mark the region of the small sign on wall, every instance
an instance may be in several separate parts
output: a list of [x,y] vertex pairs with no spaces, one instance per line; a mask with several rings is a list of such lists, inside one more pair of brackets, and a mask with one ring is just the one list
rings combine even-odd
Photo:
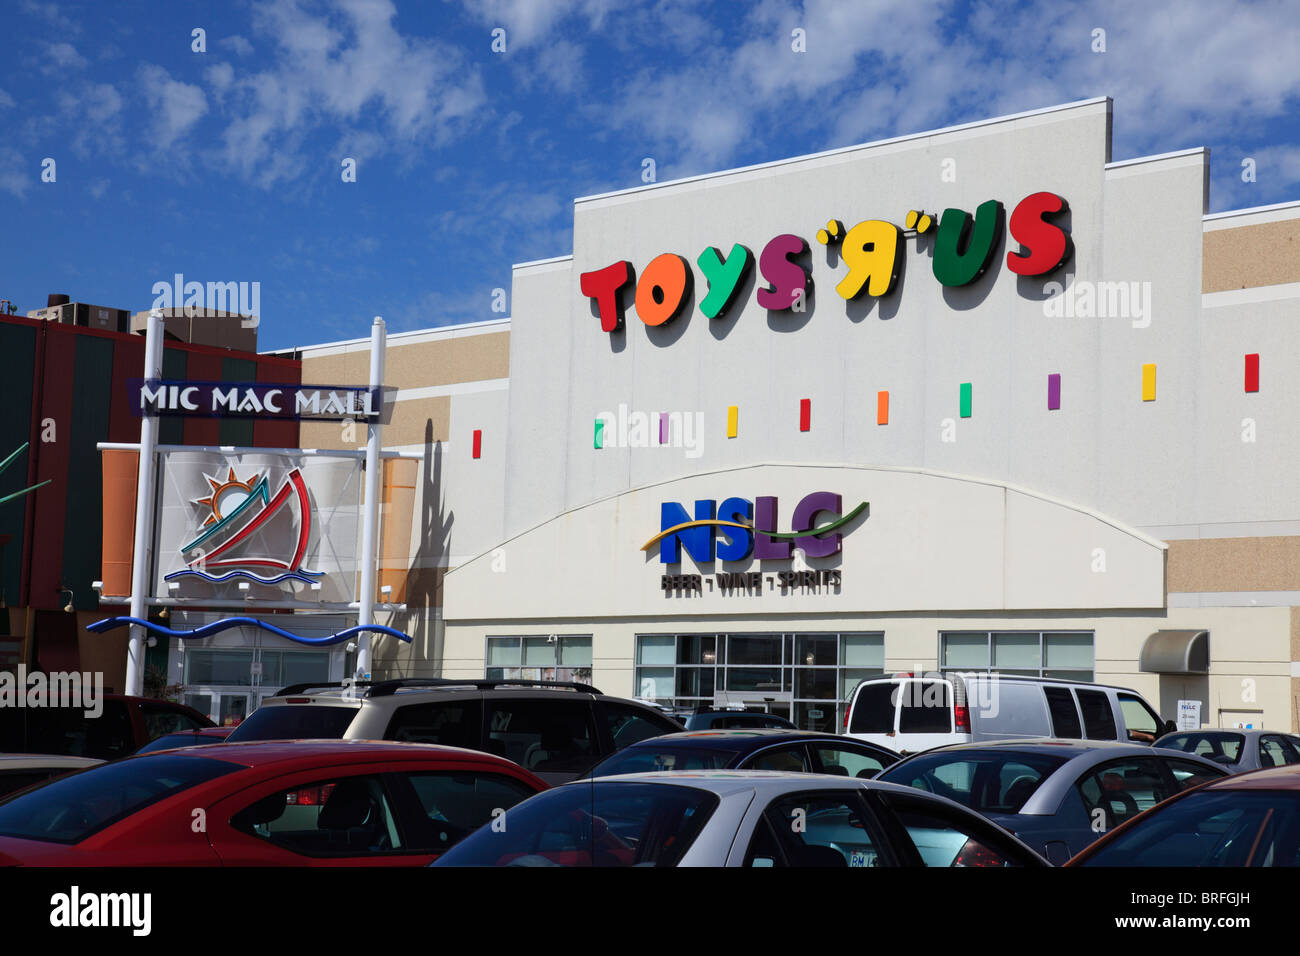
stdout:
[[1179,700],[1177,704],[1178,709],[1177,718],[1177,729],[1182,730],[1198,730],[1201,725],[1201,712],[1202,702],[1198,700]]

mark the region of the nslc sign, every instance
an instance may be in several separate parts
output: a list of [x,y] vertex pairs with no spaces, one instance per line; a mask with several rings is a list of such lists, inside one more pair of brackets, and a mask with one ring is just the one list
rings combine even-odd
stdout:
[[702,499],[694,501],[694,518],[677,502],[662,502],[660,531],[640,548],[647,552],[658,543],[661,564],[678,564],[683,547],[695,562],[703,564],[716,560],[727,561],[791,559],[793,547],[801,549],[807,557],[826,557],[839,553],[841,545],[840,530],[868,511],[868,502],[862,502],[845,515],[842,510],[842,500],[839,494],[822,491],[805,495],[794,508],[790,531],[778,531],[779,502],[776,496],[758,496],[752,500],[736,497],[724,499],[719,505],[715,499]]

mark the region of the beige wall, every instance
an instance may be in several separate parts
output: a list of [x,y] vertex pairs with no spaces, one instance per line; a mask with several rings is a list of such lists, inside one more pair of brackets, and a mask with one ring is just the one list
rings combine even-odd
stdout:
[[[384,383],[399,390],[383,435],[385,449],[418,456],[407,570],[404,576],[406,613],[376,613],[377,621],[413,636],[410,644],[379,636],[372,645],[375,677],[437,677],[443,653],[439,612],[443,597],[443,578],[448,568],[499,543],[506,422],[504,381],[509,377],[509,326],[497,321],[481,332],[461,327],[417,333],[404,343],[401,335],[390,336],[385,359]],[[369,370],[369,339],[302,349],[302,381],[311,384],[355,384],[367,381]],[[366,427],[332,422],[303,422],[299,435],[305,448],[364,448]],[[483,450],[480,459],[472,459],[472,431],[483,431]],[[393,569],[388,567],[383,581],[393,583]]]
[[1272,536],[1175,540],[1168,542],[1168,588],[1170,592],[1269,591],[1300,590],[1300,536]]
[[[446,623],[442,677],[483,677],[486,636],[568,633],[593,633],[593,684],[606,693],[625,696],[635,695],[634,660],[636,635],[659,633],[753,633],[831,631],[884,631],[886,672],[937,668],[939,632],[959,630],[1089,630],[1095,633],[1095,680],[1136,689],[1170,720],[1175,717],[1178,698],[1201,699],[1203,725],[1217,727],[1222,715],[1257,711],[1269,729],[1296,730],[1292,681],[1288,664],[1293,628],[1290,607],[1173,609],[1162,615],[1088,616],[1084,613],[1055,616],[919,616],[855,615],[851,617],[660,619],[583,621]],[[1146,638],[1157,629],[1206,628],[1211,632],[1211,675],[1183,678],[1138,672],[1138,655]]]
[[[390,344],[385,355],[385,384],[402,390],[505,378],[509,373],[509,331],[501,331],[428,340],[412,344]],[[311,350],[303,351],[303,383],[344,385],[367,382],[369,372],[369,344],[367,340],[345,351],[313,356]]]
[[1300,217],[1281,221],[1206,231],[1203,237],[1202,293],[1207,293],[1295,282],[1300,281]]

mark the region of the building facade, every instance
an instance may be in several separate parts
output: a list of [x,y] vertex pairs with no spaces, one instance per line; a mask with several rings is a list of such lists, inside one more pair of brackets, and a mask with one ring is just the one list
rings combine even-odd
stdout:
[[604,692],[680,702],[759,701],[809,727],[839,727],[845,695],[860,678],[902,670],[987,669],[1113,682],[1138,689],[1172,719],[1183,702],[1197,702],[1199,723],[1295,729],[1300,631],[1300,430],[1294,317],[1300,292],[1300,204],[1207,215],[1208,151],[1110,161],[1111,101],[1097,100],[575,201],[573,254],[514,267],[507,370],[474,371],[508,330],[457,329],[462,368],[445,383],[446,332],[391,348],[411,370],[408,431],[431,433],[412,575],[433,578],[431,643],[376,654],[395,674],[589,676]]
[[[10,371],[0,382],[0,401],[7,412],[0,421],[0,458],[26,446],[4,473],[0,497],[25,487],[40,486],[26,495],[0,504],[0,670],[24,663],[30,669],[101,672],[109,692],[124,692],[126,632],[95,634],[86,627],[113,611],[96,588],[104,576],[104,528],[124,522],[128,541],[134,509],[107,508],[99,443],[137,443],[141,419],[131,411],[128,383],[142,374],[145,341],[125,329],[129,313],[117,309],[113,327],[98,328],[93,310],[89,322],[82,322],[83,306],[68,302],[51,308],[67,315],[0,316],[0,347]],[[174,379],[299,382],[300,364],[290,359],[169,340],[163,352],[164,374]],[[227,418],[166,419],[159,427],[160,441],[167,445],[293,447],[299,444],[297,423]],[[149,649],[147,661],[162,683],[184,681],[185,667],[180,648],[162,641]],[[134,497],[133,475],[128,497]]]

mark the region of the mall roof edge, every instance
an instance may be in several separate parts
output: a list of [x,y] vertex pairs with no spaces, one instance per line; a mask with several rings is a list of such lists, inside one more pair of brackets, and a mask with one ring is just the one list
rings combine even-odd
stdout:
[[1169,550],[1166,542],[1089,508],[1015,484],[984,478],[911,466],[899,466],[825,463],[819,464],[773,461],[740,465],[660,480],[596,499],[566,510],[516,534],[448,571],[449,575],[486,557],[491,557],[497,549],[542,527],[576,512],[626,495],[678,482],[686,478],[697,478],[765,467],[784,468],[817,468],[908,473],[998,487],[1015,492],[1086,515],[1161,550]]
[[1109,115],[1113,108],[1112,97],[1100,96],[1063,104],[915,133],[752,165],[707,173],[683,178],[575,198],[574,205],[708,180],[811,161],[864,150],[980,128],[1059,112],[1104,104]]
[[[396,345],[411,344],[400,340],[424,336],[436,336],[441,333],[456,334],[463,334],[466,330],[487,328],[494,325],[509,326],[511,318],[507,316],[493,319],[426,327],[388,334],[387,339],[390,344],[397,340]],[[370,337],[296,346],[290,346],[266,351],[258,354],[273,356],[296,352],[318,352],[325,349],[335,349],[353,346],[369,346]]]
[[1208,162],[1210,147],[1194,147],[1188,149],[1137,157],[1119,161],[1110,162],[1105,164],[1105,169],[1110,170],[1143,164],[1168,160],[1202,154],[1204,161]]
[[1204,215],[1202,221],[1209,221],[1241,216],[1264,214],[1292,209],[1300,211],[1300,200],[1295,200],[1280,203],[1222,211]]

